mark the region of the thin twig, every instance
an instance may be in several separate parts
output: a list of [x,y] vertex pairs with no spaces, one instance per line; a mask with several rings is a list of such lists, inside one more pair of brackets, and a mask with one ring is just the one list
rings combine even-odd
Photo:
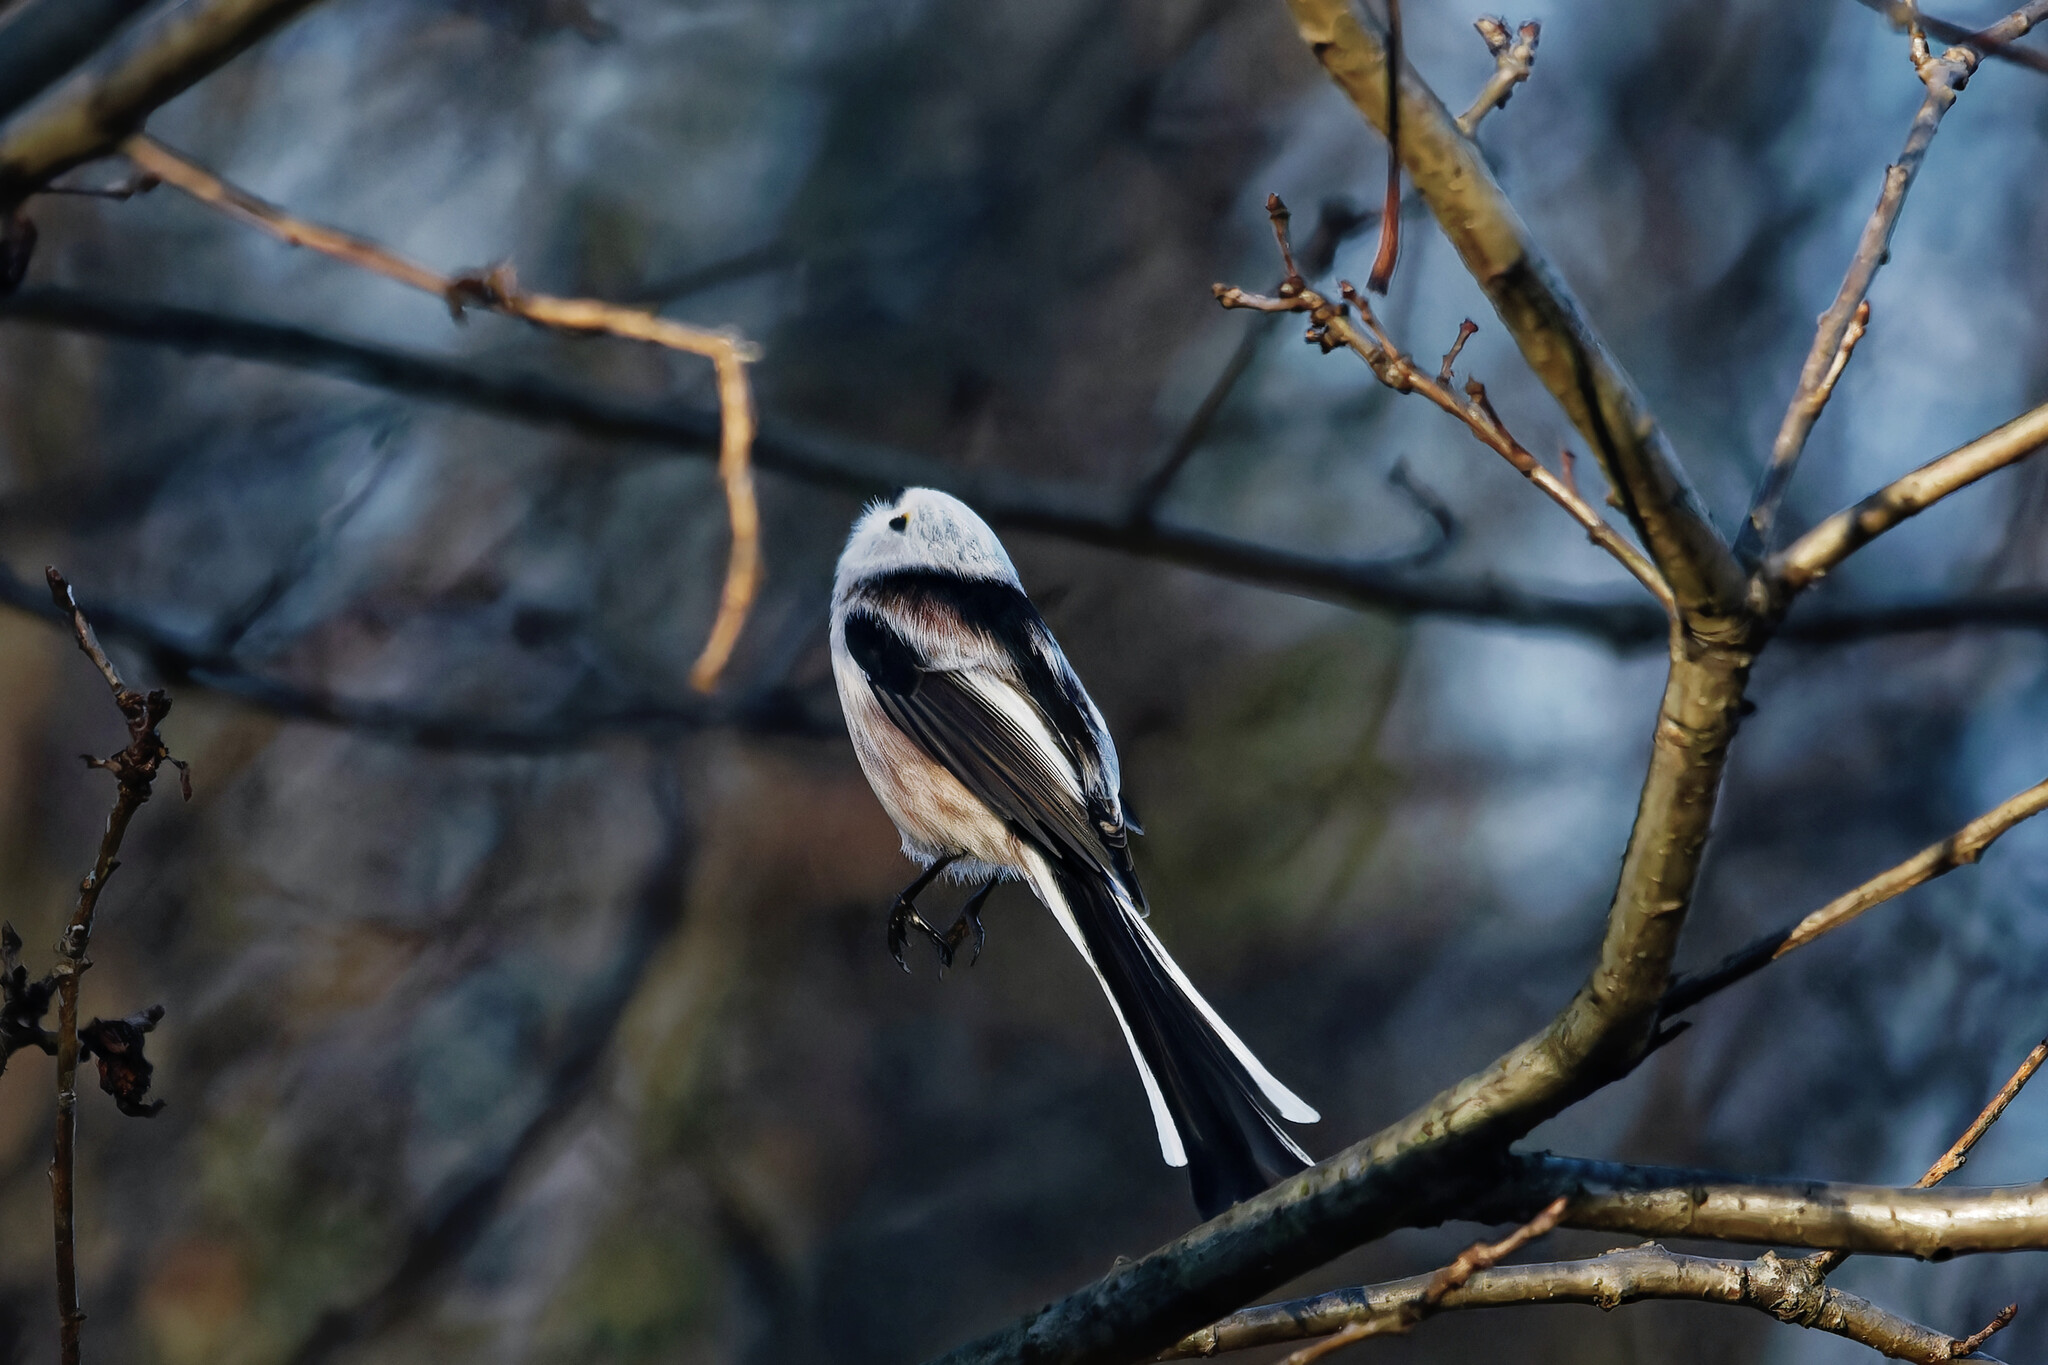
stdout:
[[140,694],[124,684],[63,576],[53,567],[45,571],[53,602],[70,620],[76,642],[107,683],[128,727],[129,745],[108,759],[86,755],[86,764],[113,772],[118,788],[93,867],[81,883],[78,901],[58,947],[57,1112],[51,1170],[57,1290],[60,1319],[60,1365],[78,1365],[83,1314],[77,1286],[74,1213],[77,1074],[80,1051],[78,1011],[80,976],[91,964],[87,953],[101,892],[116,866],[122,841],[134,814],[150,798],[159,769],[166,761],[178,767],[185,797],[190,798],[189,775],[183,763],[171,756],[157,729],[172,703],[160,689]]
[[[1766,1313],[1784,1323],[1832,1333],[1896,1358],[1936,1365],[1976,1351],[1989,1337],[1981,1332],[1959,1341],[1938,1330],[1917,1324],[1852,1294],[1812,1282],[1800,1261],[1768,1253],[1754,1261],[1682,1255],[1651,1244],[1612,1251],[1584,1260],[1519,1265],[1480,1271],[1436,1306],[1443,1311],[1558,1304],[1590,1304],[1605,1310],[1644,1301],[1687,1301],[1724,1304]],[[1246,1309],[1180,1340],[1161,1359],[1202,1358],[1334,1332],[1349,1332],[1371,1323],[1398,1318],[1420,1298],[1432,1277],[1418,1276]],[[1380,1333],[1365,1330],[1348,1336],[1349,1342]]]
[[[2038,3],[2031,4],[1989,29],[1978,30],[1924,13],[1912,0],[1859,0],[1864,6],[1885,16],[1900,32],[1917,22],[1932,38],[1949,43],[1966,43],[1978,49],[1983,55],[2048,73],[2048,52],[2014,45],[2014,40],[2022,36],[2044,16],[2044,6]],[[2023,22],[2017,26],[2013,23],[2016,16]]]
[[755,420],[745,365],[759,356],[750,344],[730,334],[688,326],[639,309],[585,299],[566,298],[523,292],[508,266],[461,276],[446,276],[365,238],[298,219],[234,186],[150,138],[139,135],[123,143],[122,152],[144,172],[241,221],[295,246],[302,246],[442,298],[456,315],[469,306],[481,307],[566,333],[614,335],[708,358],[714,365],[722,421],[719,464],[731,531],[731,547],[717,614],[705,645],[691,671],[691,684],[701,692],[711,692],[730,657],[760,587],[759,509],[750,466]]
[[1479,126],[1488,113],[1506,106],[1518,85],[1530,78],[1540,34],[1540,23],[1535,20],[1525,21],[1512,37],[1504,19],[1482,15],[1474,24],[1495,60],[1496,68],[1465,113],[1457,119],[1458,128],[1469,138],[1475,136]]
[[1287,275],[1278,298],[1252,294],[1234,286],[1214,285],[1213,292],[1224,308],[1246,308],[1268,313],[1305,312],[1310,321],[1306,339],[1327,352],[1343,346],[1361,358],[1381,381],[1396,392],[1417,392],[1465,425],[1475,437],[1506,460],[1576,520],[1594,542],[1613,556],[1656,597],[1672,621],[1678,618],[1673,592],[1647,558],[1632,546],[1562,480],[1548,470],[1507,431],[1476,379],[1467,380],[1463,399],[1454,393],[1446,376],[1474,325],[1467,318],[1439,374],[1432,376],[1397,347],[1378,322],[1364,296],[1345,282],[1342,297],[1357,311],[1364,330],[1352,323],[1346,307],[1335,305],[1306,285],[1295,265],[1287,232],[1288,216],[1284,203],[1274,194],[1268,199],[1268,210]]
[[1825,575],[1863,545],[1953,493],[2048,446],[2048,404],[2044,404],[1993,431],[1942,456],[1820,523],[1767,563],[1764,578],[1768,591],[1782,602]]
[[2015,795],[1964,825],[1955,833],[1836,898],[1795,923],[1758,937],[1705,972],[1683,976],[1671,985],[1659,1010],[1666,1019],[1750,976],[1773,961],[1854,920],[1863,913],[1911,889],[1978,860],[1995,841],[2011,828],[2048,808],[2048,780]]
[[1737,541],[1736,554],[1747,564],[1768,555],[1777,514],[1807,440],[1869,316],[1865,299],[1879,269],[1888,258],[1891,239],[1906,198],[1939,125],[1976,68],[1980,55],[1971,47],[1955,46],[1938,58],[1930,55],[1924,33],[1915,27],[1911,46],[1914,65],[1927,90],[1897,162],[1887,168],[1879,200],[1864,228],[1846,274],[1831,305],[1818,320],[1817,329]]
[[[1944,1154],[1933,1163],[1915,1184],[1914,1188],[1931,1188],[1963,1165],[1969,1152],[1997,1121],[2048,1057],[2048,1039],[2035,1046],[1999,1091]],[[1825,1279],[1849,1257],[1846,1251],[1828,1250],[1806,1258],[1817,1279]],[[1958,1349],[1957,1354],[1966,1354],[2009,1322],[2018,1305],[2013,1305],[2002,1318],[1971,1339],[1968,1349]]]
[[1399,257],[1401,184],[1400,77],[1405,63],[1400,0],[1386,0],[1388,71],[1385,134],[1388,146],[1388,165],[1378,248],[1368,276],[1367,290],[1384,296],[1387,292]]

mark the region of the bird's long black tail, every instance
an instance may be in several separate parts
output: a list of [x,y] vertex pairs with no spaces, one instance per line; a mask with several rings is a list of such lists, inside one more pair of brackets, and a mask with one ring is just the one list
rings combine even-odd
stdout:
[[1272,1077],[1191,985],[1126,897],[1098,869],[1047,856],[1039,893],[1089,958],[1122,1023],[1152,1103],[1164,1154],[1169,1164],[1188,1166],[1196,1204],[1206,1219],[1311,1163],[1278,1122],[1315,1122],[1318,1114]]

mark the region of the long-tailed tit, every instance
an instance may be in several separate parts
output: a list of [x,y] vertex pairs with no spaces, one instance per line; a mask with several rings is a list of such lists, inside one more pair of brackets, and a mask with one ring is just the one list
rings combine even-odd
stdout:
[[[931,939],[947,964],[972,930],[980,950],[979,906],[999,879],[1020,878],[1049,909],[1101,981],[1136,1062],[1167,1164],[1188,1167],[1197,1204],[1206,1218],[1308,1164],[1308,1158],[1277,1121],[1313,1123],[1319,1115],[1272,1076],[1190,983],[1149,927],[1127,840],[1135,828],[1123,806],[1117,754],[1102,718],[1022,586],[994,531],[961,501],[933,489],[912,489],[865,509],[836,567],[830,648],[840,699],[859,761],[880,801],[901,831],[905,853],[926,869],[898,898],[890,920],[889,946],[901,964],[905,937],[913,929]],[[950,932],[941,935],[918,915],[913,900],[942,871],[961,881],[984,882]]]

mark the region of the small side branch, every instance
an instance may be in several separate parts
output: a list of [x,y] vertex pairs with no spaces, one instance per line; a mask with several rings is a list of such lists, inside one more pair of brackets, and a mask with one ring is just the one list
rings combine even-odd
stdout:
[[1475,136],[1482,120],[1492,111],[1506,106],[1516,87],[1530,78],[1540,35],[1540,23],[1535,20],[1525,21],[1512,35],[1504,19],[1482,16],[1474,24],[1495,60],[1496,68],[1465,113],[1457,119],[1458,128],[1469,138]]
[[1781,957],[1854,920],[1863,913],[1915,887],[1979,860],[1985,851],[2008,830],[2048,808],[2048,780],[2014,796],[1969,822],[1955,833],[1829,902],[1795,923],[1757,938],[1706,972],[1681,977],[1668,989],[1660,1013],[1666,1019],[1742,980]]
[[[1505,427],[1477,378],[1467,379],[1462,397],[1453,391],[1453,367],[1465,343],[1477,328],[1467,319],[1435,375],[1416,364],[1385,332],[1364,296],[1347,282],[1341,286],[1345,304],[1333,304],[1309,286],[1296,268],[1288,237],[1288,211],[1277,195],[1271,195],[1267,205],[1287,276],[1276,298],[1221,284],[1211,287],[1221,306],[1271,313],[1305,313],[1310,321],[1305,339],[1327,353],[1341,347],[1360,357],[1383,384],[1399,393],[1416,392],[1465,425],[1480,442],[1495,451],[1577,521],[1592,541],[1610,554],[1655,596],[1675,623],[1679,609],[1669,586],[1649,560],[1610,526],[1579,494],[1574,485],[1545,468]],[[1355,308],[1359,322],[1350,319]]]
[[1908,193],[1940,123],[1977,67],[1980,54],[1968,46],[1954,46],[1938,58],[1931,55],[1924,32],[1914,27],[1911,52],[1913,63],[1927,90],[1898,161],[1887,168],[1879,201],[1865,227],[1835,300],[1822,316],[1736,545],[1736,553],[1747,564],[1767,554],[1777,513],[1805,444],[1869,316],[1865,298],[1879,269],[1888,257],[1891,238]]
[[[1434,1305],[1440,1311],[1550,1304],[1583,1304],[1607,1310],[1642,1301],[1671,1300],[1727,1304],[1767,1313],[1785,1323],[1837,1334],[1889,1356],[1929,1365],[1969,1356],[2011,1318],[2004,1312],[1985,1331],[1960,1339],[1911,1321],[1852,1294],[1814,1283],[1801,1262],[1767,1253],[1755,1262],[1682,1255],[1655,1244],[1609,1252],[1586,1260],[1481,1270]],[[1203,1357],[1399,1320],[1421,1302],[1433,1277],[1419,1276],[1244,1310],[1182,1340],[1161,1358]]]
[[706,644],[692,668],[691,683],[700,693],[713,690],[735,647],[758,590],[761,576],[760,519],[750,460],[756,424],[745,364],[758,358],[758,350],[736,336],[680,324],[644,310],[586,299],[564,298],[522,291],[508,265],[460,276],[444,275],[365,238],[298,219],[233,185],[151,139],[137,135],[121,147],[141,171],[236,219],[292,245],[305,247],[442,298],[458,318],[465,307],[481,307],[566,333],[612,335],[704,357],[714,365],[721,414],[720,469],[732,539],[719,608]]
[[1955,492],[2048,446],[2048,404],[2044,404],[1991,432],[1944,455],[1820,523],[1767,563],[1764,578],[1779,605],[1828,573],[1866,543]]
[[[150,799],[156,777],[165,762],[178,767],[184,796],[191,797],[186,765],[171,756],[157,729],[172,707],[169,696],[157,689],[143,694],[125,685],[61,573],[50,567],[45,573],[55,606],[69,618],[77,644],[108,685],[130,733],[127,747],[109,758],[85,757],[87,765],[111,772],[117,780],[117,792],[92,869],[80,885],[78,901],[60,943],[55,977],[57,990],[57,1110],[51,1178],[60,1328],[60,1365],[78,1365],[84,1314],[79,1300],[76,1269],[74,1200],[77,1076],[81,1047],[78,1012],[80,977],[91,964],[87,953],[101,893],[116,867],[124,835],[136,811]],[[147,1088],[147,1072],[126,1098],[136,1102]],[[140,1062],[139,1028],[133,1056]],[[152,1028],[161,1010],[147,1020]]]

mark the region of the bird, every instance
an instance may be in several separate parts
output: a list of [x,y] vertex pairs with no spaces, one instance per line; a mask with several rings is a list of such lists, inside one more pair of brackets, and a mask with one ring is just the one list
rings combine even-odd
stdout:
[[[998,536],[966,503],[938,489],[907,488],[865,506],[836,565],[829,648],[844,717],[861,768],[921,872],[891,907],[886,943],[900,966],[910,933],[930,939],[945,969],[972,934],[976,959],[986,936],[978,911],[998,882],[1021,879],[1048,909],[1098,978],[1136,1064],[1166,1164],[1187,1169],[1196,1206],[1207,1219],[1312,1163],[1281,1122],[1314,1124],[1320,1115],[1273,1076],[1201,995],[1154,934],[1132,857],[1129,836],[1141,832],[1124,801],[1118,756],[1104,719],[1031,600]],[[950,930],[940,933],[917,912],[915,898],[941,874],[980,886]]]

